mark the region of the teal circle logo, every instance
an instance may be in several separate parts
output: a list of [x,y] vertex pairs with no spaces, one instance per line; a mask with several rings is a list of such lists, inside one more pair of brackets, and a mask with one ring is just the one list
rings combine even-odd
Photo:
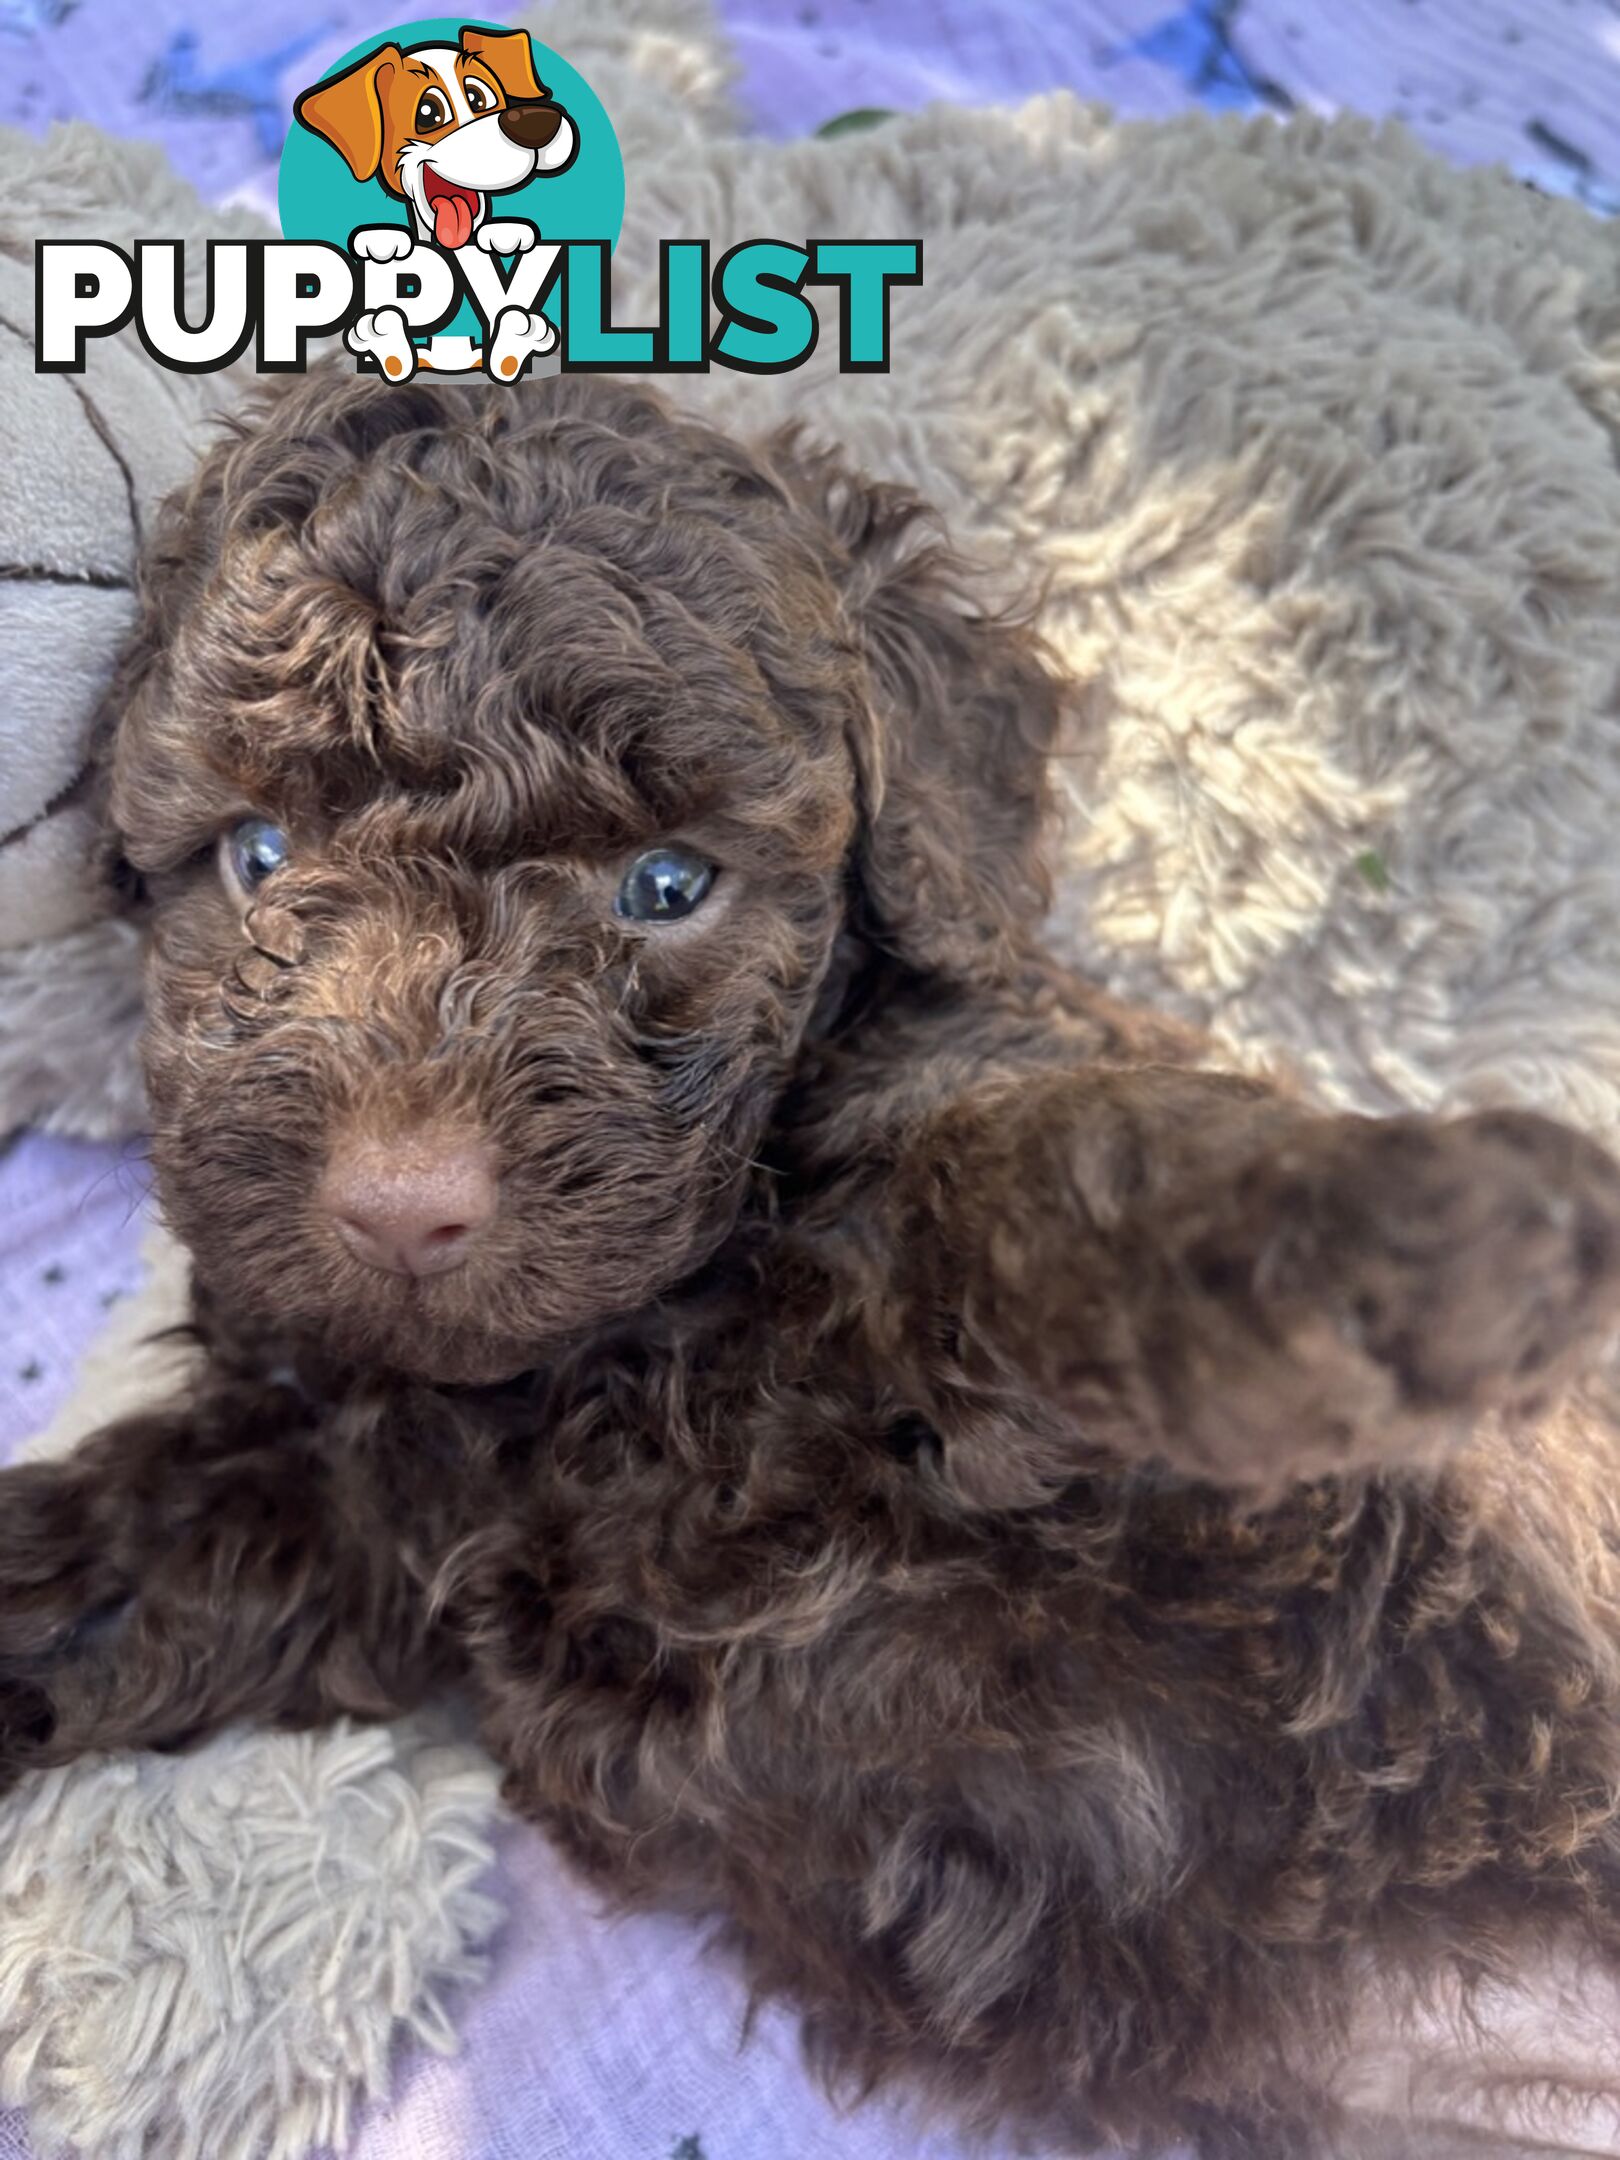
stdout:
[[[280,164],[278,206],[284,237],[349,247],[353,233],[392,227],[451,256],[503,237],[499,228],[524,220],[544,243],[599,241],[613,248],[622,226],[625,192],[623,161],[612,124],[590,85],[564,57],[527,34],[450,17],[412,21],[360,42],[298,96]],[[479,320],[466,299],[439,338],[478,337]],[[509,268],[513,257],[503,248],[485,247]],[[555,299],[543,311],[555,322]]]

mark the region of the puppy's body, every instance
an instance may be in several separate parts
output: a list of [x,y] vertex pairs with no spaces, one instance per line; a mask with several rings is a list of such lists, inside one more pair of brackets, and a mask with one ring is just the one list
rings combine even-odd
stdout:
[[[154,553],[144,629],[120,687],[113,812],[154,914],[150,1070],[164,1202],[194,1249],[209,1372],[194,1401],[98,1438],[74,1465],[12,1472],[0,1487],[0,1650],[13,1769],[109,1744],[175,1745],[230,1718],[388,1714],[453,1675],[472,1686],[511,1793],[612,1890],[724,1915],[758,1982],[790,1991],[833,2061],[862,2075],[919,2075],[974,2118],[1216,2152],[1333,2150],[1341,2064],[1380,1984],[1501,1972],[1546,1936],[1614,1949],[1620,1737],[1610,1426],[1568,1391],[1620,1309],[1620,1177],[1598,1150],[1534,1118],[1332,1120],[1202,1064],[1197,1043],[1110,1003],[1037,956],[1037,842],[1060,695],[1026,637],[977,613],[908,506],[782,444],[757,457],[617,386],[566,378],[512,401],[310,382],[208,465]],[[720,869],[680,921],[627,920],[628,865],[669,843]],[[214,852],[244,821],[269,875],[231,896]]]

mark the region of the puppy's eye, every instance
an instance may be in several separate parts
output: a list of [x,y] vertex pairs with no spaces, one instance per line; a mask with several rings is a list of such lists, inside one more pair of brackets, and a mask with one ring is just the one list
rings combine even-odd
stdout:
[[224,856],[230,878],[243,895],[252,895],[288,860],[290,851],[286,833],[265,819],[249,818],[239,822],[224,838]]
[[418,130],[431,131],[442,127],[450,117],[449,107],[442,93],[437,90],[429,90],[419,99],[414,118],[414,125]]
[[464,84],[464,92],[470,109],[475,115],[493,109],[494,99],[486,85],[476,77],[469,77]]
[[620,886],[615,903],[616,912],[630,920],[651,924],[670,924],[691,915],[709,893],[715,879],[715,866],[689,849],[662,847],[645,852],[632,863]]

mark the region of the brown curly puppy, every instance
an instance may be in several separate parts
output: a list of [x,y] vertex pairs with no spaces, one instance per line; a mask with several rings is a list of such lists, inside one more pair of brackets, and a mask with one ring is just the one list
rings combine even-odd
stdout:
[[1381,1122],[1317,1115],[1274,1089],[1204,1068],[1197,1043],[1117,1007],[1040,956],[1038,840],[1062,692],[1025,630],[982,612],[918,505],[781,441],[755,452],[608,381],[371,387],[317,375],[213,453],[161,529],[114,715],[112,819],[151,916],[149,1072],[163,1204],[194,1254],[207,1371],[193,1398],[0,1481],[0,1675],[10,1771],[104,1746],[178,1746],[230,1720],[390,1715],[452,1677],[473,1689],[511,1797],[617,1893],[723,1915],[757,1985],[792,1994],[825,2061],[858,2079],[903,2072],[979,2122],[1215,2153],[1336,2151],[1335,2067],[1373,1975],[1450,1973],[1469,1985],[1554,1935],[1620,1949],[1620,1632],[1609,1428],[1569,1386],[1620,1318],[1620,1175],[1595,1146],[1527,1114]]

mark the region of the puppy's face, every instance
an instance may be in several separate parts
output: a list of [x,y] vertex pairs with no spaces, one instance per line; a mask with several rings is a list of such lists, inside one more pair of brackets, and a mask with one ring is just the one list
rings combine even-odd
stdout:
[[864,682],[813,524],[747,452],[623,387],[566,377],[519,395],[420,385],[400,390],[313,378],[285,396],[257,431],[214,455],[156,547],[114,755],[113,812],[121,847],[148,890],[152,920],[148,1069],[161,1200],[210,1288],[263,1330],[308,1340],[335,1356],[447,1382],[494,1379],[674,1283],[709,1255],[734,1221],[754,1153],[815,1008],[843,915]]

